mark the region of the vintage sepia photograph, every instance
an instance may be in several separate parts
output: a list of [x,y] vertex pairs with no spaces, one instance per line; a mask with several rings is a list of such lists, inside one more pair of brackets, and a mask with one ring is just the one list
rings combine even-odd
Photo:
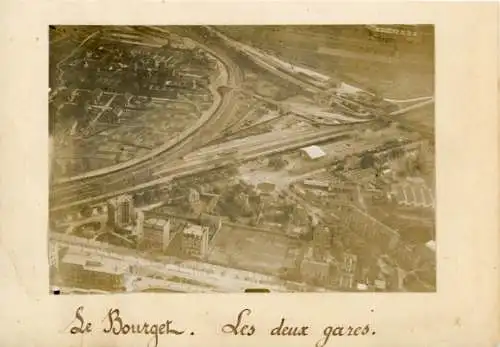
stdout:
[[48,257],[50,294],[151,293],[333,292],[436,292],[435,93],[435,41],[433,25],[369,25],[117,26],[50,26],[48,104],[50,157]]

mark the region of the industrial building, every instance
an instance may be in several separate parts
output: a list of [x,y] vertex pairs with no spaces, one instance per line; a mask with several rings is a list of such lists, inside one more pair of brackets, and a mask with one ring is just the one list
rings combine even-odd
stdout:
[[336,283],[341,289],[346,290],[350,290],[354,288],[355,282],[355,277],[357,268],[357,264],[358,260],[356,255],[348,253],[344,253],[342,261],[339,265]]
[[329,190],[329,182],[325,181],[309,179],[307,179],[303,181],[303,183],[306,187],[307,186],[314,188],[325,189]]
[[368,241],[375,242],[390,249],[394,249],[398,244],[400,240],[400,234],[395,230],[379,221],[375,218],[353,205],[343,205],[339,207],[338,213],[341,217],[342,224],[349,230],[351,230],[361,236],[365,237]]
[[324,157],[327,154],[318,146],[315,145],[306,147],[300,149],[302,155],[306,158],[312,160],[316,160]]
[[133,215],[134,217],[134,210],[133,199],[131,195],[122,195],[108,201],[107,205],[108,217],[108,224],[114,227],[124,227],[132,223]]
[[389,199],[395,202],[400,205],[411,207],[424,208],[434,208],[434,198],[432,190],[423,183],[414,182],[405,182],[403,183],[393,184],[389,195]]
[[137,220],[138,240],[139,244],[143,247],[152,250],[158,250],[162,252],[166,252],[171,239],[170,235],[171,225],[170,220],[166,219],[156,218],[149,218],[145,220],[139,217]]
[[209,241],[213,238],[216,233],[221,229],[222,225],[222,221],[221,217],[204,213],[203,212],[200,216],[200,223],[201,225],[209,228]]
[[124,278],[125,274],[128,270],[127,266],[110,258],[99,257],[95,256],[89,256],[78,253],[68,253],[61,259],[60,268],[60,273],[63,278],[66,285],[83,288],[90,287],[94,289],[99,289],[109,291],[122,290],[124,285]]
[[313,241],[316,248],[321,249],[329,248],[331,246],[332,238],[332,234],[329,228],[323,225],[318,225],[314,227],[313,232]]
[[342,268],[341,266],[342,271],[349,273],[353,273],[356,271],[357,265],[357,260],[358,260],[356,255],[348,253],[345,253],[343,257]]
[[330,265],[326,262],[318,258],[314,248],[310,247],[306,253],[300,267],[300,272],[303,279],[307,281],[312,281],[317,282],[324,283],[328,282],[330,273]]
[[185,255],[198,258],[203,258],[208,255],[209,245],[209,227],[188,223],[185,227],[182,232],[182,250]]

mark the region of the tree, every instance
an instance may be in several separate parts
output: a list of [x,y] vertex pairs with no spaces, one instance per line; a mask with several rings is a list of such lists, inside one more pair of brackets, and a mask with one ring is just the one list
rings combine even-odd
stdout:
[[287,162],[281,157],[274,157],[269,160],[269,166],[274,168],[278,170],[283,168],[286,166]]
[[429,153],[426,147],[424,146],[423,146],[419,149],[415,162],[416,171],[417,169],[421,174],[425,174],[429,173],[430,169],[429,164],[430,159],[429,157]]
[[407,158],[405,162],[405,171],[408,176],[413,176],[416,172],[417,171],[416,158],[410,156],[410,157]]
[[91,100],[92,98],[92,102],[96,104],[100,102],[101,99],[103,94],[103,90],[99,88],[97,88],[93,90]]
[[229,164],[225,169],[227,176],[234,176],[238,174],[238,168],[237,164],[233,163],[231,164]]
[[149,203],[153,202],[154,198],[154,192],[152,190],[148,190],[144,192],[144,201],[145,203]]
[[134,201],[134,205],[138,205],[139,206],[143,204],[144,202],[144,194],[141,192],[134,194],[133,199]]
[[133,96],[134,95],[129,92],[125,92],[124,97],[124,106],[127,106],[131,101],[133,97]]
[[361,160],[360,165],[362,169],[366,169],[374,167],[375,161],[373,154],[369,153],[365,153],[362,157]]
[[93,212],[93,208],[88,205],[86,205],[81,209],[80,213],[82,217],[87,218],[91,217]]

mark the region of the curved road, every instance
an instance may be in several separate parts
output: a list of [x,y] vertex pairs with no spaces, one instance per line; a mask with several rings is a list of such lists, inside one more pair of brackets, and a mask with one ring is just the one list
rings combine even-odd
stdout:
[[[217,57],[226,67],[229,75],[228,81],[229,89],[221,92],[221,103],[212,116],[202,128],[187,139],[183,141],[175,148],[175,152],[170,150],[157,156],[154,162],[150,160],[127,169],[90,180],[83,180],[69,184],[61,184],[53,187],[51,195],[51,210],[58,210],[68,207],[75,207],[85,203],[90,203],[130,191],[135,191],[151,187],[157,184],[167,182],[172,179],[171,173],[176,171],[176,167],[172,165],[172,161],[208,143],[228,126],[228,121],[233,117],[235,108],[233,97],[238,91],[238,85],[242,78],[241,70],[219,48],[210,48],[198,42],[201,47]],[[156,37],[166,35],[164,29],[157,27],[148,30]],[[433,102],[432,98],[416,105],[406,108],[411,109]],[[193,170],[187,170],[185,174],[192,172],[201,172],[199,168],[193,168]],[[210,39],[208,36],[197,37],[197,41]],[[153,173],[164,172],[165,176],[159,177]],[[204,163],[209,166],[218,165],[217,163]],[[284,77],[281,70],[279,76]],[[401,109],[398,114],[403,113]]]
[[[234,113],[234,90],[230,89],[226,92],[218,90],[221,95],[221,102],[204,124],[189,136],[170,149],[156,155],[153,161],[149,158],[117,171],[90,178],[82,177],[74,181],[54,183],[51,188],[51,208],[72,199],[80,199],[102,194],[113,191],[122,189],[131,184],[131,179],[135,184],[151,180],[151,170],[156,167],[162,166],[204,144],[220,132]],[[202,44],[198,44],[218,58],[225,67],[228,75],[227,84],[232,87],[237,87],[242,81],[242,74],[238,66],[231,61],[221,50],[216,47],[209,48]],[[165,37],[166,33],[158,30],[158,37]]]

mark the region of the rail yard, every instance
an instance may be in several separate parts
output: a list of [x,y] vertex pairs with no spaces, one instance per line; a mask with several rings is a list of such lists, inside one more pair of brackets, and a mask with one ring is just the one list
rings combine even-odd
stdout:
[[[52,149],[49,202],[51,284],[70,292],[241,292],[250,287],[279,292],[304,291],[435,291],[435,231],[433,94],[401,96],[401,92],[372,88],[378,76],[370,77],[370,61],[382,61],[395,86],[404,85],[415,75],[390,72],[408,64],[425,70],[434,65],[427,46],[434,36],[426,29],[348,28],[330,42],[329,38],[337,29],[306,27],[263,27],[247,33],[243,27],[189,26],[104,26],[69,34],[55,41],[51,56],[49,118]],[[305,33],[310,33],[312,47],[282,49],[284,40],[297,40]],[[415,90],[433,90],[433,79],[420,72]],[[314,62],[334,54],[338,65],[336,69]],[[264,46],[255,43],[257,32],[270,38]],[[370,54],[361,51],[363,41],[374,48]],[[349,66],[358,59],[356,77]],[[369,86],[362,83],[366,78],[373,78]]]

